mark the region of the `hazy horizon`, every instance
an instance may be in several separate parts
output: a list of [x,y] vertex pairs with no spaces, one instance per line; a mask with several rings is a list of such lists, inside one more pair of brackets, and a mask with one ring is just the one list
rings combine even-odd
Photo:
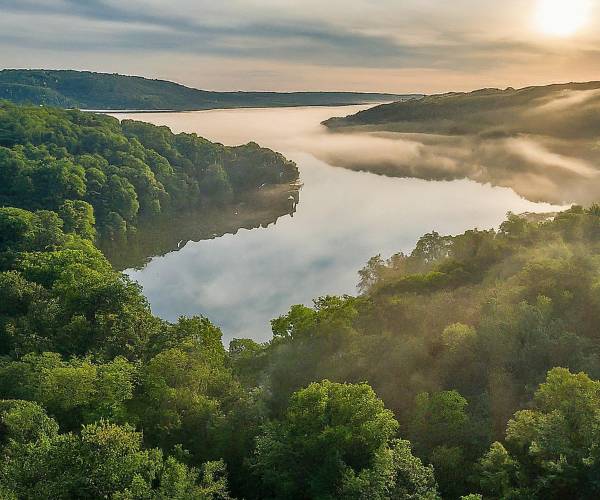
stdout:
[[[316,92],[341,93],[364,93],[383,94],[428,95],[458,92],[470,92],[483,89],[484,87],[477,87],[458,89],[450,88],[436,92],[424,92],[417,89],[410,91],[395,92],[390,90],[370,89],[355,90],[337,89],[333,88],[328,90],[318,89],[275,90],[267,88],[262,89],[250,88],[241,88],[219,89],[194,86],[187,83],[166,77],[156,77],[139,74],[120,72],[111,72],[100,70],[95,70],[66,67],[0,67],[0,70],[23,70],[56,71],[74,71],[89,72],[103,74],[117,74],[122,76],[137,77],[151,80],[166,81],[199,90],[219,92],[267,92],[290,93]],[[600,77],[592,80],[567,80],[569,79],[536,83],[537,84],[518,86],[514,85],[498,86],[490,86],[485,88],[496,89],[505,89],[512,88],[519,89],[534,86],[558,85],[574,83],[579,83],[600,82]]]
[[235,0],[219,6],[206,1],[176,0],[167,6],[157,0],[133,0],[126,5],[110,0],[95,0],[83,3],[72,0],[0,0],[3,15],[0,19],[1,68],[73,69],[133,75],[172,81],[195,88],[222,91],[351,91],[405,93],[430,93],[471,90],[486,87],[503,88],[597,79],[600,67],[598,3],[587,0],[508,0],[500,9],[495,1],[460,0],[451,4],[431,0],[396,2],[389,0],[335,0],[323,6],[315,0],[308,0],[298,5],[284,5],[273,0]]

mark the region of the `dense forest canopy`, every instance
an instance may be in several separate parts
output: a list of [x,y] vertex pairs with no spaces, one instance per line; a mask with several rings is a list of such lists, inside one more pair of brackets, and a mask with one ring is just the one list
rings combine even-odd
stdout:
[[[316,298],[313,307],[297,305],[272,322],[273,340],[264,344],[241,338],[224,347],[220,330],[203,317],[183,318],[173,324],[153,316],[139,286],[112,268],[93,242],[100,217],[93,203],[85,201],[89,168],[70,139],[84,123],[101,123],[115,134],[94,163],[100,165],[115,145],[151,149],[169,177],[182,140],[195,153],[193,165],[220,148],[195,137],[169,135],[166,130],[137,123],[123,124],[91,114],[4,105],[0,120],[3,142],[27,134],[29,145],[5,144],[0,167],[37,172],[34,176],[23,175],[13,189],[24,189],[28,196],[4,195],[0,216],[0,494],[7,499],[84,498],[141,499],[442,499],[596,499],[600,494],[600,297],[600,206],[575,207],[551,219],[531,222],[512,213],[497,231],[472,230],[457,236],[423,235],[410,255],[376,256],[360,272],[360,295]],[[40,178],[64,180],[64,190],[35,190]],[[118,163],[109,168],[115,176],[131,167]],[[263,151],[266,158],[282,159]]]
[[420,96],[377,93],[343,92],[295,92],[289,93],[267,92],[219,92],[199,90],[167,81],[146,79],[141,77],[79,71],[59,70],[27,70],[5,69],[0,72],[0,99],[6,99],[16,103],[39,104],[71,108],[106,110],[197,110],[221,108],[338,105],[387,102]]
[[50,210],[60,214],[69,230],[73,224],[90,226],[77,231],[93,231],[94,221],[102,236],[113,238],[135,228],[140,218],[157,216],[165,211],[195,207],[212,203],[228,203],[244,192],[255,190],[261,186],[285,184],[298,180],[297,167],[281,155],[252,143],[237,147],[227,147],[213,143],[194,134],[174,134],[167,128],[129,120],[123,121],[104,115],[42,107],[22,107],[0,101],[0,205],[39,210]]

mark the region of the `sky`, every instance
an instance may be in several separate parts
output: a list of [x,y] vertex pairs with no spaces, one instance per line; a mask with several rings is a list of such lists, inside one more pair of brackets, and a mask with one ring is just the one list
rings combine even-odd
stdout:
[[502,87],[600,79],[600,0],[350,0],[0,0],[0,68],[74,69],[145,76],[170,80],[197,88],[216,90],[272,90],[276,91],[333,90],[430,93],[469,90],[485,87]]

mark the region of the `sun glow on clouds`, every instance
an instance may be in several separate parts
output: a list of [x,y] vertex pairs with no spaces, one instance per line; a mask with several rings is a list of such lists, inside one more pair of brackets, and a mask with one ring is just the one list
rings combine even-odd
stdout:
[[546,34],[555,36],[566,37],[574,34],[586,24],[590,14],[590,0],[538,0],[536,22],[539,29]]

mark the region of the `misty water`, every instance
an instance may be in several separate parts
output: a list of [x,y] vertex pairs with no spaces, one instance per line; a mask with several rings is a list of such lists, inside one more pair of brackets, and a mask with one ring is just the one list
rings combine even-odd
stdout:
[[[497,227],[504,219],[507,212],[547,212],[564,208],[525,200],[510,189],[481,184],[470,180],[430,181],[387,177],[335,167],[322,160],[329,152],[368,155],[377,144],[358,144],[359,139],[330,134],[319,124],[326,118],[353,113],[367,106],[339,107],[218,110],[178,113],[131,113],[114,115],[168,126],[175,132],[195,132],[211,140],[230,145],[236,145],[252,141],[281,152],[299,165],[303,185],[295,213],[268,219],[264,223],[238,224],[251,229],[197,230],[197,236],[175,237],[180,247],[153,258],[140,268],[124,271],[140,283],[156,314],[167,320],[175,320],[182,315],[205,315],[222,328],[225,343],[234,338],[247,337],[262,341],[270,339],[270,320],[286,312],[293,303],[311,304],[313,298],[328,294],[352,294],[356,292],[357,272],[372,255],[381,254],[385,257],[397,252],[410,252],[420,235],[434,230],[444,234],[456,234],[475,227],[482,229]],[[206,216],[191,214],[184,224],[175,219],[161,226],[157,232],[194,231],[192,226],[206,224]],[[235,211],[227,214],[228,224],[237,216],[252,219],[251,214]]]

